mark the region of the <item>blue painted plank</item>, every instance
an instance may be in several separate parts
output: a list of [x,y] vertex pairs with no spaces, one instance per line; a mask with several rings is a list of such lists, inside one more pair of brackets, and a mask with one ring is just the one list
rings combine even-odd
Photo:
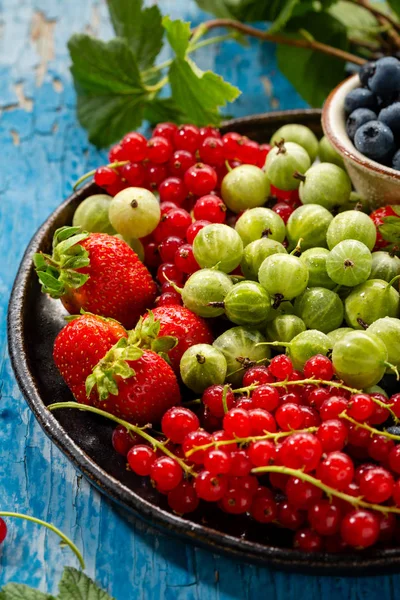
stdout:
[[[317,598],[395,599],[400,576],[350,579],[328,578],[280,573],[268,568],[245,565],[169,537],[126,515],[99,495],[74,469],[44,435],[27,408],[13,377],[6,349],[5,319],[9,292],[24,248],[34,231],[46,217],[71,191],[72,184],[79,175],[104,161],[106,154],[92,148],[76,120],[75,97],[68,69],[69,62],[66,44],[71,33],[88,29],[106,39],[112,35],[105,5],[94,0],[3,0],[1,20],[4,24],[0,41],[0,107],[5,110],[0,117],[0,144],[2,151],[2,167],[0,175],[0,375],[2,384],[0,410],[0,495],[2,508],[26,512],[51,521],[66,532],[82,550],[87,563],[87,572],[112,593],[117,600],[138,599],[193,600],[268,597],[272,600]],[[253,41],[247,50],[232,41],[220,47],[199,51],[196,58],[202,68],[212,68],[243,90],[244,94],[228,112],[241,115],[281,108],[304,107],[304,102],[277,70],[274,49],[270,44],[262,48]],[[10,535],[0,551],[0,585],[12,580],[55,592],[63,565],[78,565],[68,550],[59,546],[58,539],[44,530],[22,522],[10,522]],[[192,0],[159,0],[160,8],[174,17],[184,17],[198,24],[204,17]]]

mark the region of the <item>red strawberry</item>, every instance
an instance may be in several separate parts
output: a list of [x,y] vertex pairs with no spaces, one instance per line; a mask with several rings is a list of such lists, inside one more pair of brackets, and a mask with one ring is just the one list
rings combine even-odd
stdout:
[[122,240],[114,236],[100,233],[77,233],[81,229],[77,227],[62,227],[55,232],[53,242],[53,255],[35,254],[34,261],[37,273],[42,285],[42,291],[54,298],[60,298],[68,311],[72,314],[82,310],[119,320],[126,328],[132,328],[142,313],[153,304],[156,296],[156,286],[149,272],[132,249]]
[[[398,244],[400,240],[400,215],[397,211],[399,207],[395,207],[388,205],[375,210],[369,215],[376,227],[377,233],[377,238],[374,250],[378,250],[383,248],[389,246],[392,242]],[[381,230],[382,225],[385,227],[386,231]],[[392,240],[388,239],[394,235]],[[382,233],[386,234],[384,238]],[[390,236],[387,238],[387,234]]]
[[[212,344],[214,338],[210,328],[206,321],[185,307],[178,305],[167,306],[155,308],[146,315],[143,320],[143,325],[146,325],[149,318],[154,319],[155,323],[161,323],[155,336],[163,336],[177,338],[177,344],[167,352],[172,367],[176,373],[179,373],[180,360],[185,351],[191,346],[202,343],[208,344]],[[142,325],[139,321],[138,328]]]
[[163,415],[170,407],[180,404],[180,391],[176,376],[168,363],[159,355],[151,350],[142,350],[135,345],[131,345],[127,339],[122,338],[107,354],[93,370],[86,383],[86,390],[92,404],[106,411],[139,425],[160,422]]
[[118,322],[87,313],[69,322],[59,333],[54,344],[53,355],[55,363],[64,379],[79,403],[88,403],[85,387],[86,378],[91,374],[94,367],[118,341],[122,337],[128,336],[125,330]]

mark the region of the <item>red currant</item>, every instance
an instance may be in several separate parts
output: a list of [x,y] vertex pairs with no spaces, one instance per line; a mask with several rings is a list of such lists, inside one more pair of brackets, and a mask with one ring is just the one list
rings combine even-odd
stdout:
[[394,483],[393,477],[390,472],[382,467],[376,466],[376,467],[369,469],[362,473],[359,484],[361,493],[368,502],[379,504],[389,499],[392,494]]
[[145,183],[146,177],[146,170],[142,163],[130,162],[120,168],[120,174],[122,178],[126,180],[129,185],[135,187],[141,187]]
[[98,186],[103,187],[114,184],[118,181],[118,176],[117,172],[113,169],[107,166],[103,166],[96,169],[94,176],[94,181]]
[[174,132],[174,136],[173,141],[174,145],[177,150],[185,150],[189,152],[194,153],[198,149],[200,141],[200,136],[199,129],[193,125],[188,124],[186,125],[182,125]]
[[214,475],[205,470],[198,474],[194,482],[194,488],[199,498],[209,502],[216,502],[222,499],[228,489],[228,480],[226,475]]
[[[226,452],[230,453],[237,450],[237,444],[232,442],[234,438],[223,430],[219,430],[214,432],[212,436],[213,441],[219,443],[218,447],[222,449]],[[220,442],[229,442],[223,444]]]
[[129,451],[127,455],[128,464],[132,471],[139,475],[144,476],[150,475],[151,469],[153,464],[156,459],[156,456],[153,450],[148,446],[142,444],[133,446]]
[[196,220],[206,220],[212,223],[224,223],[226,219],[226,207],[222,199],[214,195],[206,195],[197,200],[193,210],[193,215]]
[[320,425],[316,434],[321,443],[324,452],[329,452],[342,450],[346,444],[348,434],[348,430],[345,424],[341,421],[337,419],[330,419],[325,421]]
[[181,205],[184,201],[188,193],[182,179],[175,177],[169,177],[162,181],[159,186],[158,190],[161,202],[171,202],[177,205]]
[[310,529],[303,529],[296,532],[294,538],[293,543],[294,547],[302,551],[309,552],[317,552],[322,550],[322,538],[317,533]]
[[295,469],[302,469],[306,472],[314,471],[318,464],[322,455],[322,447],[321,443],[317,437],[310,433],[305,432],[303,433],[294,433],[285,439],[279,448],[279,459],[281,464],[287,467]]
[[293,366],[292,362],[289,357],[283,354],[280,354],[271,359],[268,369],[271,374],[279,380],[283,381],[291,375],[293,371]]
[[[379,425],[385,422],[389,418],[390,414],[389,410],[378,404],[374,402],[374,411],[369,420],[370,425]],[[391,404],[390,400],[383,395],[384,394],[375,393],[371,394],[371,398],[374,398],[385,404]]]
[[167,122],[163,122],[158,124],[155,128],[153,132],[153,137],[161,137],[165,138],[171,142],[173,141],[174,135],[178,128],[174,123]]
[[204,461],[204,468],[214,475],[226,474],[230,472],[231,465],[232,463],[231,454],[224,451],[224,450],[216,448],[208,450],[205,454]]
[[298,509],[287,502],[279,503],[277,519],[280,525],[286,529],[295,530],[299,529],[304,523],[306,518],[306,513],[303,511]]
[[170,439],[173,443],[180,444],[184,441],[186,435],[198,429],[200,424],[198,418],[190,409],[183,407],[172,407],[163,415],[161,423],[162,430],[165,436]]
[[287,482],[285,490],[288,502],[297,509],[306,510],[311,507],[314,503],[322,498],[322,490],[308,482],[304,481],[296,477],[290,477]]
[[338,418],[341,413],[347,409],[348,401],[344,397],[340,396],[332,396],[323,402],[320,409],[320,416],[323,421]]
[[181,483],[168,493],[168,504],[173,511],[178,514],[186,514],[195,511],[199,504],[199,499],[192,484],[183,480]]
[[257,493],[253,500],[250,512],[251,516],[257,521],[263,523],[269,523],[274,521],[277,519],[278,511],[277,503],[276,502],[271,491],[264,487],[262,494]]
[[139,133],[133,132],[125,135],[121,142],[122,151],[127,160],[134,162],[139,162],[143,160],[147,157],[147,141],[145,137]]
[[4,520],[0,517],[0,544],[3,543],[6,538],[7,534],[7,526]]
[[313,389],[307,397],[307,402],[311,407],[315,407],[316,409],[320,409],[324,401],[330,397],[330,393],[327,389],[323,388],[316,388],[318,389]]
[[392,513],[388,513],[385,515],[379,515],[379,527],[380,525],[379,540],[381,542],[387,543],[392,540],[395,534],[396,528],[396,516]]
[[374,403],[371,398],[368,394],[355,394],[350,397],[349,404],[347,410],[348,415],[358,421],[363,422],[370,418],[374,411]]
[[[223,403],[223,398],[224,386],[220,385],[214,385],[207,388],[204,392],[202,396],[202,401],[208,408],[212,415],[220,418],[224,417],[225,413]],[[227,387],[226,396],[226,404],[229,410],[234,407],[235,403],[235,398],[233,393],[231,389]]]
[[224,135],[223,135],[222,139],[224,147],[224,153],[226,158],[232,160],[238,159],[239,157],[240,150],[244,140],[240,134],[234,132],[230,132]]
[[276,388],[270,386],[266,384],[267,385],[261,385],[253,391],[251,398],[255,408],[261,408],[271,412],[277,408],[279,404],[279,394]]
[[304,366],[304,376],[307,378],[315,377],[316,379],[320,379],[330,381],[334,374],[332,362],[324,355],[319,354],[314,356],[307,360]]
[[314,531],[323,536],[329,536],[338,532],[340,527],[341,519],[341,514],[339,508],[328,500],[320,500],[310,507],[308,511],[308,518],[310,525]]
[[128,452],[134,445],[139,443],[143,439],[138,435],[137,435],[131,431],[129,431],[123,426],[119,425],[113,430],[112,437],[112,444],[114,449],[120,454],[126,458]]
[[117,144],[113,146],[112,146],[108,154],[109,162],[112,163],[126,160],[126,156],[121,144]]
[[365,548],[374,545],[378,540],[380,528],[379,519],[378,515],[375,514],[366,510],[357,510],[352,511],[345,516],[342,521],[340,530],[343,540],[350,546],[358,548]]
[[185,150],[176,150],[173,154],[169,162],[169,170],[172,176],[183,177],[186,171],[196,162],[194,154]]
[[247,452],[244,450],[233,450],[230,455],[231,461],[231,465],[229,474],[234,476],[241,477],[247,476],[251,472],[252,465]]
[[192,223],[188,228],[186,232],[186,237],[188,244],[192,244],[196,236],[202,228],[212,223],[210,221],[202,220],[197,220]]
[[297,404],[301,404],[301,399],[299,394],[295,392],[288,392],[290,393],[285,393],[280,396],[280,404],[290,403]]
[[214,190],[217,184],[217,173],[212,167],[203,163],[196,163],[187,170],[184,176],[184,181],[187,188],[192,194],[199,196],[204,196]]
[[240,409],[233,408],[227,412],[224,416],[223,421],[223,427],[226,432],[231,435],[236,437],[243,438],[250,436],[251,430],[251,424],[249,415],[247,411]]
[[172,291],[168,291],[166,292],[161,294],[156,300],[156,305],[157,307],[164,306],[171,306],[182,305],[182,300],[181,296],[178,292]]
[[224,148],[222,140],[218,138],[212,137],[206,137],[202,143],[199,149],[199,154],[201,161],[212,166],[218,166],[224,163]]
[[317,471],[317,475],[323,483],[338,490],[343,490],[352,482],[354,474],[354,466],[350,457],[339,451],[335,451],[327,454],[326,458],[319,464]]
[[182,238],[175,236],[171,236],[164,239],[160,244],[158,249],[162,262],[173,263],[176,251],[178,250],[178,248],[184,244],[184,240]]
[[255,384],[260,385],[270,383],[274,383],[275,379],[269,371],[267,367],[260,365],[261,366],[250,367],[245,373],[243,377],[243,386],[246,387]]
[[220,139],[221,135],[219,129],[216,128],[211,126],[207,126],[205,127],[201,127],[199,131],[200,141],[203,142],[206,138],[211,137]]
[[321,420],[319,414],[317,410],[311,407],[307,406],[302,406],[300,407],[304,417],[304,421],[303,426],[305,428],[313,427],[317,427],[321,424]]
[[396,394],[392,395],[389,402],[390,405],[392,410],[396,416],[396,417],[400,418],[400,392]]
[[199,265],[194,257],[192,245],[190,244],[184,244],[178,248],[175,254],[174,261],[177,268],[184,273],[191,274],[200,269]]
[[398,446],[393,447],[390,452],[388,458],[390,469],[396,473],[396,474],[400,474],[400,445],[396,445]]
[[187,229],[192,222],[190,214],[182,208],[176,208],[171,210],[166,214],[162,216],[159,224],[153,233],[155,241],[159,242],[159,243],[168,237],[172,236],[176,236],[181,238],[185,238]]
[[304,415],[301,410],[301,409],[297,404],[289,403],[285,403],[278,407],[275,414],[275,418],[280,428],[284,431],[296,430],[300,429],[303,425],[304,421]]
[[156,164],[162,164],[167,162],[171,157],[173,153],[173,147],[170,141],[164,137],[160,137],[156,136],[151,138],[147,143],[147,156],[150,161]]
[[167,492],[175,488],[181,483],[183,475],[182,469],[178,463],[169,456],[162,456],[155,460],[151,468],[150,476],[160,491]]
[[168,173],[165,165],[156,164],[152,163],[148,163],[146,166],[146,177],[145,182],[149,187],[150,189],[154,190],[158,189],[158,187],[166,178]]
[[286,224],[292,213],[293,213],[294,209],[286,203],[283,202],[275,204],[276,205],[272,206],[272,210],[281,217],[281,218]]
[[[190,433],[186,435],[183,441],[183,450],[185,455],[194,448],[201,447],[210,444],[213,440],[212,436],[207,432],[203,430],[198,430]],[[202,464],[204,459],[205,451],[203,450],[197,450],[188,457],[190,461],[196,464]]]
[[370,434],[368,430],[359,427],[351,423],[348,427],[348,443],[354,447],[363,448],[367,448],[369,444],[370,440]]
[[240,161],[245,164],[258,165],[260,161],[260,148],[258,143],[245,137],[242,137],[243,142],[239,147],[237,156]]
[[250,418],[251,430],[251,435],[256,436],[263,435],[267,432],[276,432],[276,423],[274,418],[271,413],[261,408],[255,408],[248,411],[248,414]]
[[393,440],[389,439],[384,436],[374,435],[370,440],[368,446],[368,453],[371,458],[379,462],[383,462],[387,460],[389,456],[391,451],[395,446]]
[[255,467],[264,466],[270,465],[275,456],[275,446],[273,442],[269,440],[260,440],[251,443],[249,447],[248,452],[250,460]]
[[181,272],[174,264],[170,263],[164,263],[160,265],[157,271],[157,278],[160,283],[168,282],[171,281],[177,284],[183,283],[183,276]]

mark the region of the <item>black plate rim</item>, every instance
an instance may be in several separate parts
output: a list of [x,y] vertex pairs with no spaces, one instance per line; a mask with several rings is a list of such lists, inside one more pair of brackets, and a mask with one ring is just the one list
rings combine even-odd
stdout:
[[[97,488],[112,500],[130,511],[143,518],[152,525],[170,532],[196,544],[210,548],[216,551],[243,559],[247,562],[267,564],[294,571],[309,571],[325,574],[372,574],[371,569],[377,569],[379,574],[384,570],[398,570],[400,563],[400,548],[371,551],[368,555],[355,553],[339,555],[327,555],[323,553],[308,555],[299,551],[271,546],[265,546],[259,543],[240,539],[173,514],[143,499],[96,464],[68,435],[57,420],[54,414],[50,413],[42,401],[30,370],[25,344],[23,326],[23,314],[24,298],[33,272],[32,265],[33,254],[37,251],[46,233],[52,228],[67,206],[78,198],[82,191],[96,190],[94,183],[88,183],[62,203],[46,220],[36,232],[29,243],[22,259],[11,293],[8,314],[8,341],[11,363],[19,386],[30,408],[44,431],[80,472]],[[304,110],[281,111],[276,113],[264,114],[227,121],[223,126],[227,130],[250,124],[256,125],[271,120],[284,122],[288,118],[320,117],[321,111],[309,109]]]

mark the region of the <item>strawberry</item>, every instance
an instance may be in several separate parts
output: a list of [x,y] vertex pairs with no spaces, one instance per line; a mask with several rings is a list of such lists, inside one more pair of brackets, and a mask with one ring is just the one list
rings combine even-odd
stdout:
[[397,206],[388,205],[378,208],[369,215],[376,227],[377,233],[377,238],[374,250],[378,250],[387,247],[392,243],[399,244],[400,240],[400,217]]
[[79,403],[89,403],[86,394],[85,381],[97,364],[121,337],[127,337],[127,333],[123,327],[114,320],[102,318],[92,314],[87,313],[71,321],[62,329],[55,340],[53,352],[54,361],[65,381]]
[[142,313],[153,304],[156,296],[156,286],[148,270],[140,261],[137,255],[123,240],[111,235],[99,233],[79,233],[80,227],[62,227],[55,232],[53,240],[53,251],[52,256],[40,252],[34,256],[35,267],[44,292],[55,298],[60,298],[64,306],[71,314],[78,313],[82,309],[86,311],[115,319],[128,328],[132,328]]
[[97,365],[86,381],[86,392],[91,402],[95,406],[140,426],[161,421],[163,414],[171,407],[180,404],[180,391],[177,379],[170,365],[158,354],[151,350],[142,350],[137,345],[133,345],[125,338],[121,338]]
[[178,305],[170,305],[172,306],[159,307],[152,310],[143,318],[143,322],[139,321],[137,328],[138,337],[141,337],[140,329],[148,324],[149,319],[155,322],[155,329],[150,329],[150,335],[177,338],[177,343],[168,352],[169,361],[174,371],[179,374],[180,360],[185,351],[191,346],[202,343],[208,344],[212,344],[214,338],[210,328],[206,321],[185,307]]

